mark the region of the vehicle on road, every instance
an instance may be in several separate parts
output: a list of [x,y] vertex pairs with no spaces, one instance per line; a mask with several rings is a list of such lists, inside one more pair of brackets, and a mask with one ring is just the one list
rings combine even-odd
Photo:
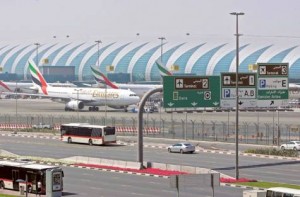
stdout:
[[167,150],[171,153],[172,152],[177,152],[182,154],[185,153],[194,153],[195,151],[195,146],[189,143],[184,143],[184,142],[182,143],[177,143],[170,146],[169,146]]
[[287,188],[281,187],[275,187],[267,189],[266,197],[296,197],[300,196],[300,190],[296,189]]
[[38,182],[40,182],[40,194],[45,194],[46,192],[46,178],[46,171],[53,170],[55,171],[55,179],[56,183],[55,187],[55,191],[63,191],[63,178],[64,174],[62,169],[60,167],[35,163],[30,161],[12,161],[0,160],[0,189],[7,189],[19,191],[23,188],[29,193],[37,194],[38,190]]
[[290,141],[286,143],[281,145],[280,148],[282,150],[287,150],[285,149],[290,150],[300,150],[300,141]]
[[52,129],[53,127],[53,126],[49,124],[40,123],[36,125],[32,125],[32,128],[35,129]]
[[85,143],[91,145],[102,145],[116,142],[116,136],[115,127],[96,125],[92,125],[84,123],[71,123],[67,124],[62,124],[60,128],[61,134],[61,140],[65,142],[72,143]]

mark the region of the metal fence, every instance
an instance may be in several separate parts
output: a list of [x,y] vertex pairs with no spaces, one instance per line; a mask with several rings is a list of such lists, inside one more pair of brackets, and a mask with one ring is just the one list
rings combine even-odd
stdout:
[[[181,120],[158,118],[144,118],[144,124],[143,128],[144,136],[188,140],[220,141],[227,142],[235,142],[235,122],[213,121],[196,120],[180,119]],[[24,128],[24,125],[30,129],[31,125],[42,123],[54,125],[57,130],[62,123],[78,122],[78,118],[82,122],[87,122],[91,124],[103,125],[105,122],[109,125],[116,127],[118,135],[137,135],[137,119],[133,117],[107,117],[106,121],[104,116],[77,116],[71,115],[67,116],[39,115],[22,115],[0,114],[0,125],[1,129],[7,129]],[[292,140],[300,140],[300,125],[296,126],[287,124],[265,123],[262,122],[258,123],[240,122],[239,127],[239,133],[238,138],[241,143],[253,144],[276,145]]]

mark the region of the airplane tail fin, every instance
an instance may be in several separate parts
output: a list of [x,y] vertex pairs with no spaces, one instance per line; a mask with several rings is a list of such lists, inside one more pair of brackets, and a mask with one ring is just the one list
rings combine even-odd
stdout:
[[33,84],[39,87],[45,95],[48,95],[47,88],[48,86],[49,88],[49,86],[39,70],[35,63],[31,60],[29,60],[29,68],[32,79]]
[[157,59],[156,64],[159,70],[161,76],[172,76],[172,73],[169,71],[167,69],[162,63],[159,59],[158,61]]
[[119,87],[112,83],[99,69],[95,66],[91,66],[92,73],[95,79],[98,83],[102,83],[107,85],[114,89],[119,89]]
[[12,91],[4,82],[0,80],[0,86],[4,87],[4,88],[10,92],[12,92]]

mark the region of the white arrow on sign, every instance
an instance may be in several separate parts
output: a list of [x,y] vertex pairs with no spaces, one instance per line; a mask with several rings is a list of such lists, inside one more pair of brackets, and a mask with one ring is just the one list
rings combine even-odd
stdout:
[[218,102],[214,102],[213,105],[217,106],[219,103]]
[[175,104],[171,102],[167,104],[169,105],[167,106],[171,106],[170,107],[174,105]]
[[190,104],[193,106],[196,106],[197,104],[198,103],[194,102]]

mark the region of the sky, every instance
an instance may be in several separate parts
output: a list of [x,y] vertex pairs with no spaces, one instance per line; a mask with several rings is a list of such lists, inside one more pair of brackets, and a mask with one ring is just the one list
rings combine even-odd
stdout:
[[116,40],[123,39],[131,39],[131,40],[144,38],[149,40],[161,37],[183,39],[188,36],[195,38],[206,36],[226,37],[231,36],[235,33],[235,16],[228,14],[231,12],[244,12],[245,15],[239,17],[239,32],[245,36],[262,37],[283,37],[281,38],[295,37],[300,39],[300,27],[299,22],[300,14],[299,10],[300,4],[300,0],[183,0],[0,0],[0,42],[50,41],[54,39],[61,40],[70,39],[83,41],[112,39]]

